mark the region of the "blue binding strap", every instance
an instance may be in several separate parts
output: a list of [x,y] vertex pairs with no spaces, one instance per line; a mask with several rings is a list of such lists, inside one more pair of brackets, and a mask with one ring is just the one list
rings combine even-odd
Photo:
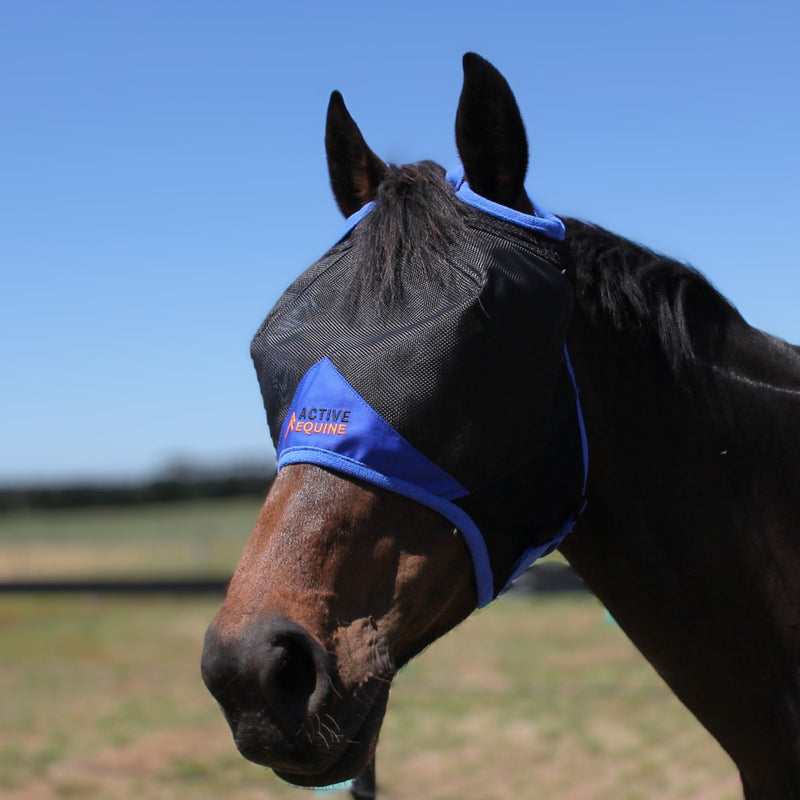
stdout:
[[[463,167],[460,166],[448,172],[446,178],[453,188],[456,195],[461,201],[490,215],[521,227],[540,232],[555,240],[562,241],[565,237],[565,226],[561,220],[533,203],[534,214],[530,215],[505,206],[488,199],[473,191],[466,180]],[[375,201],[371,201],[346,219],[339,241],[349,234],[358,223],[372,211],[375,206]]]
[[463,202],[476,208],[490,215],[521,227],[541,232],[551,238],[561,241],[565,238],[565,227],[563,222],[558,218],[540,208],[534,203],[534,215],[529,215],[490,200],[478,194],[472,190],[465,178],[463,167],[459,167],[447,173],[447,180],[453,187],[457,196]]
[[337,241],[340,241],[347,236],[358,223],[372,211],[376,204],[375,201],[370,201],[346,219],[344,227]]

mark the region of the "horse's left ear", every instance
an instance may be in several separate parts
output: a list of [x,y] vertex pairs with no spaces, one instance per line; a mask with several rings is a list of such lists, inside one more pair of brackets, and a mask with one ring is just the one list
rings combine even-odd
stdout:
[[386,171],[386,166],[368,147],[358,127],[346,108],[342,95],[338,91],[334,91],[331,96],[328,108],[325,141],[327,158],[331,187],[338,206],[344,215],[348,217],[357,211],[365,204],[375,199],[378,187]]
[[524,125],[516,101],[508,83],[499,71],[487,61],[474,53],[468,53],[463,57],[464,80],[456,117],[456,142],[467,180],[474,191],[488,199],[509,207],[525,204],[523,187],[528,164],[528,146]]

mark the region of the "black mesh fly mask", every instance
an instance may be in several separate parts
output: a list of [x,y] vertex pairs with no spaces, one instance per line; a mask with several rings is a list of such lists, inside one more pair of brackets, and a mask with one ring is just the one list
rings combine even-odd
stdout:
[[488,604],[539,556],[551,552],[569,531],[583,507],[587,464],[586,443],[578,395],[564,341],[574,299],[563,256],[564,227],[560,220],[538,209],[532,216],[498,205],[473,192],[460,174],[450,174],[446,191],[454,193],[460,205],[460,235],[440,249],[436,264],[417,264],[388,302],[365,276],[370,271],[358,238],[368,234],[375,202],[350,217],[344,237],[289,287],[256,334],[251,348],[280,469],[295,462],[316,464],[397,492],[438,511],[463,533],[472,557],[480,607]]

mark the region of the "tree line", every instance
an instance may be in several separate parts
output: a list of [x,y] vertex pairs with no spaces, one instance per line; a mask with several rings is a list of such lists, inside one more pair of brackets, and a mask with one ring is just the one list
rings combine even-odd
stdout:
[[36,509],[62,509],[107,506],[123,506],[218,498],[227,498],[249,496],[264,496],[274,476],[274,470],[270,468],[258,468],[226,472],[188,471],[164,475],[137,483],[118,483],[84,482],[54,486],[22,486],[0,487],[0,513]]

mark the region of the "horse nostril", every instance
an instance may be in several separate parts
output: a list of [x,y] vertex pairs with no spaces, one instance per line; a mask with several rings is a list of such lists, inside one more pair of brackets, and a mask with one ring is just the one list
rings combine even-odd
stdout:
[[261,632],[265,642],[257,655],[259,659],[257,670],[258,686],[262,698],[272,718],[286,726],[320,711],[328,699],[330,687],[330,670],[327,657],[322,647],[304,628],[283,617],[272,617]]
[[236,637],[221,639],[212,625],[207,636],[202,668],[207,686],[220,703],[233,727],[243,714],[262,714],[266,723],[273,724],[286,735],[294,735],[300,724],[323,709],[330,695],[331,678],[328,657],[318,642],[301,626],[282,616],[278,615],[254,620]]
[[273,705],[276,701],[282,706],[289,705],[297,712],[306,711],[310,699],[316,691],[319,677],[312,647],[305,640],[284,636],[272,642],[259,674],[259,687],[264,698]]

